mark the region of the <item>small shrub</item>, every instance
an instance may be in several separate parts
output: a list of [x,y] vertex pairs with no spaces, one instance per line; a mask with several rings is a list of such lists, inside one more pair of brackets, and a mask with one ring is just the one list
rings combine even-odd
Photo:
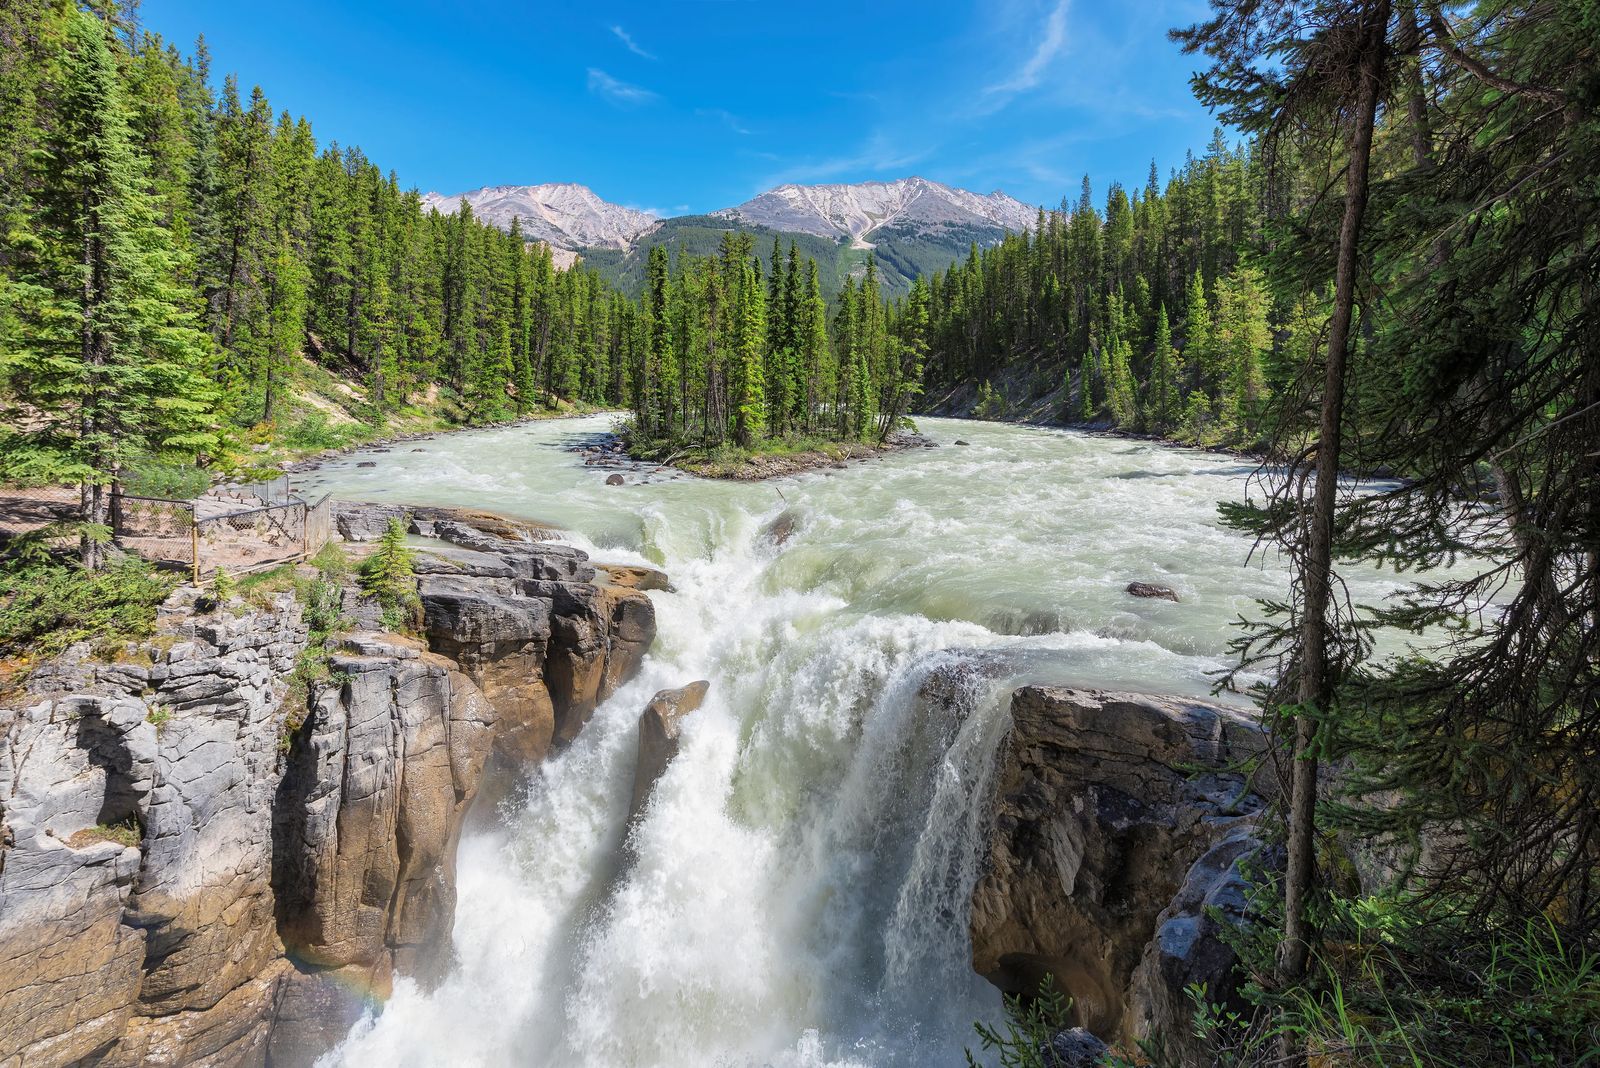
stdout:
[[226,569],[219,567],[213,576],[209,588],[209,593],[213,603],[213,607],[226,607],[238,592],[238,585]]
[[281,442],[289,448],[302,451],[322,451],[341,447],[349,442],[353,436],[348,428],[331,426],[325,413],[314,411],[304,416],[300,421],[286,428],[281,435]]
[[48,657],[79,641],[94,639],[115,643],[148,636],[153,630],[157,609],[176,585],[176,579],[133,557],[113,557],[103,569],[91,573],[67,558],[51,556],[41,558],[22,556],[0,563],[0,655],[11,656],[30,651]]
[[170,709],[159,705],[155,705],[150,707],[145,720],[156,728],[158,735],[172,719],[172,713]]
[[[1071,1001],[1056,987],[1053,976],[1046,976],[1033,999],[1011,994],[1004,998],[1006,1021],[1000,1028],[993,1028],[980,1022],[974,1024],[983,1051],[997,1051],[999,1068],[1054,1068],[1055,1057],[1048,1053],[1050,1043],[1056,1034],[1070,1026]],[[981,1062],[969,1048],[966,1052],[967,1068],[979,1068]]]
[[1008,406],[1005,396],[993,389],[989,382],[985,381],[979,388],[977,402],[974,412],[974,417],[981,420],[1003,420],[1007,414]]

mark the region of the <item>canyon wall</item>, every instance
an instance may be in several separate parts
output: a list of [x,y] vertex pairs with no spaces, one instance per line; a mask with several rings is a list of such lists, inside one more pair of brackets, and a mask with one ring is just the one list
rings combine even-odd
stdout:
[[[348,631],[331,640],[316,672],[304,671],[308,634],[301,606],[290,592],[214,607],[194,588],[183,588],[164,605],[153,639],[107,647],[79,646],[34,673],[26,691],[0,706],[0,1020],[0,1068],[66,1065],[307,1065],[331,1045],[400,972],[430,984],[449,967],[456,841],[489,766],[513,770],[575,736],[597,704],[634,673],[655,635],[654,611],[633,568],[615,585],[579,551],[499,518],[427,510],[412,518],[413,530],[457,543],[417,558],[421,638],[384,632],[376,609],[351,588],[344,593]],[[340,529],[353,542],[372,536],[388,516],[357,509],[340,516]]]
[[1012,726],[996,758],[991,829],[970,912],[974,969],[1007,992],[1032,996],[1047,975],[1072,1002],[1073,1022],[1109,1042],[1154,1041],[1180,1063],[1207,1063],[1192,1034],[1193,1004],[1185,990],[1191,984],[1205,984],[1210,1001],[1226,1004],[1236,991],[1235,956],[1221,936],[1221,925],[1243,920],[1250,875],[1274,862],[1256,832],[1266,804],[1277,790],[1263,732],[1246,712],[1204,701],[1029,685],[1012,694]]

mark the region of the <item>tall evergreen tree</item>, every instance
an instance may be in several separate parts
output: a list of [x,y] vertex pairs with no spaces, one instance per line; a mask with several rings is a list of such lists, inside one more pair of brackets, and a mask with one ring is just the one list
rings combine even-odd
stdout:
[[142,158],[137,154],[106,26],[93,15],[76,11],[66,18],[63,47],[57,59],[56,121],[42,139],[43,173],[31,196],[34,228],[7,236],[16,280],[8,286],[18,311],[3,349],[3,377],[10,396],[9,429],[0,445],[4,478],[27,481],[70,481],[80,485],[83,517],[90,526],[80,542],[84,566],[97,568],[103,556],[99,534],[109,521],[108,487],[131,458],[145,452],[192,457],[215,444],[211,412],[216,398],[200,372],[211,351],[193,319],[194,296],[179,283],[187,268],[151,194]]

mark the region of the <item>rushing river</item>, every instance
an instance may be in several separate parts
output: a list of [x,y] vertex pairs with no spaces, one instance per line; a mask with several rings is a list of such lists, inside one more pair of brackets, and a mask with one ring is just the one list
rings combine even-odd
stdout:
[[[1005,694],[1025,680],[1204,695],[1226,660],[1231,622],[1286,584],[1283,568],[1218,523],[1216,503],[1244,494],[1249,465],[1227,457],[1043,429],[936,420],[918,423],[941,447],[773,482],[742,484],[633,472],[620,488],[563,446],[610,425],[603,417],[465,433],[337,460],[308,479],[350,499],[480,507],[556,523],[599,560],[655,563],[670,573],[675,592],[654,594],[660,635],[639,676],[603,705],[575,743],[534,772],[529,791],[461,843],[454,974],[426,995],[402,980],[378,1018],[364,1022],[326,1063],[360,1066],[510,1065],[670,1068],[959,1064],[974,1020],[999,1016],[999,995],[970,972],[966,925],[991,759],[1006,726]],[[707,704],[684,721],[683,744],[634,834],[632,862],[622,861],[639,711],[655,690],[709,678]],[[1124,590],[1132,579],[1172,585],[1182,601],[1132,599]],[[1350,578],[1357,599],[1375,599],[1398,584],[1374,571]],[[763,531],[785,511],[796,522],[781,546]]]

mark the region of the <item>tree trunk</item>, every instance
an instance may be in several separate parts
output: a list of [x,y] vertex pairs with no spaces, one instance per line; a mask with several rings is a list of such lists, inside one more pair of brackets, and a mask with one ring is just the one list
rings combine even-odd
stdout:
[[1415,1],[1402,3],[1400,12],[1402,43],[1402,49],[1415,54],[1408,64],[1406,83],[1406,103],[1414,166],[1420,170],[1431,170],[1434,166],[1431,129],[1427,115],[1421,56],[1421,38],[1417,20]]
[[[1299,981],[1306,974],[1312,930],[1307,908],[1314,881],[1314,842],[1319,740],[1318,716],[1329,708],[1335,682],[1329,652],[1333,536],[1339,474],[1345,375],[1354,306],[1359,238],[1368,195],[1368,176],[1376,113],[1381,88],[1390,4],[1380,0],[1361,9],[1362,40],[1346,182],[1346,203],[1339,235],[1333,312],[1330,321],[1312,507],[1305,563],[1299,576],[1303,591],[1297,697],[1301,710],[1296,718],[1285,887],[1284,936],[1279,952],[1278,979],[1285,986]],[[1285,1056],[1296,1063],[1304,1059],[1304,1052],[1286,1048]]]
[[79,429],[82,441],[88,444],[87,459],[93,470],[80,486],[82,521],[90,528],[81,533],[79,549],[82,566],[89,571],[96,571],[103,565],[104,557],[101,528],[108,526],[108,503],[102,483],[103,472],[107,465],[100,433],[102,375],[108,360],[107,339],[97,324],[97,311],[105,301],[105,250],[99,237],[98,206],[90,208],[91,225],[83,246],[83,270],[80,344],[87,382],[85,392],[80,402]]

